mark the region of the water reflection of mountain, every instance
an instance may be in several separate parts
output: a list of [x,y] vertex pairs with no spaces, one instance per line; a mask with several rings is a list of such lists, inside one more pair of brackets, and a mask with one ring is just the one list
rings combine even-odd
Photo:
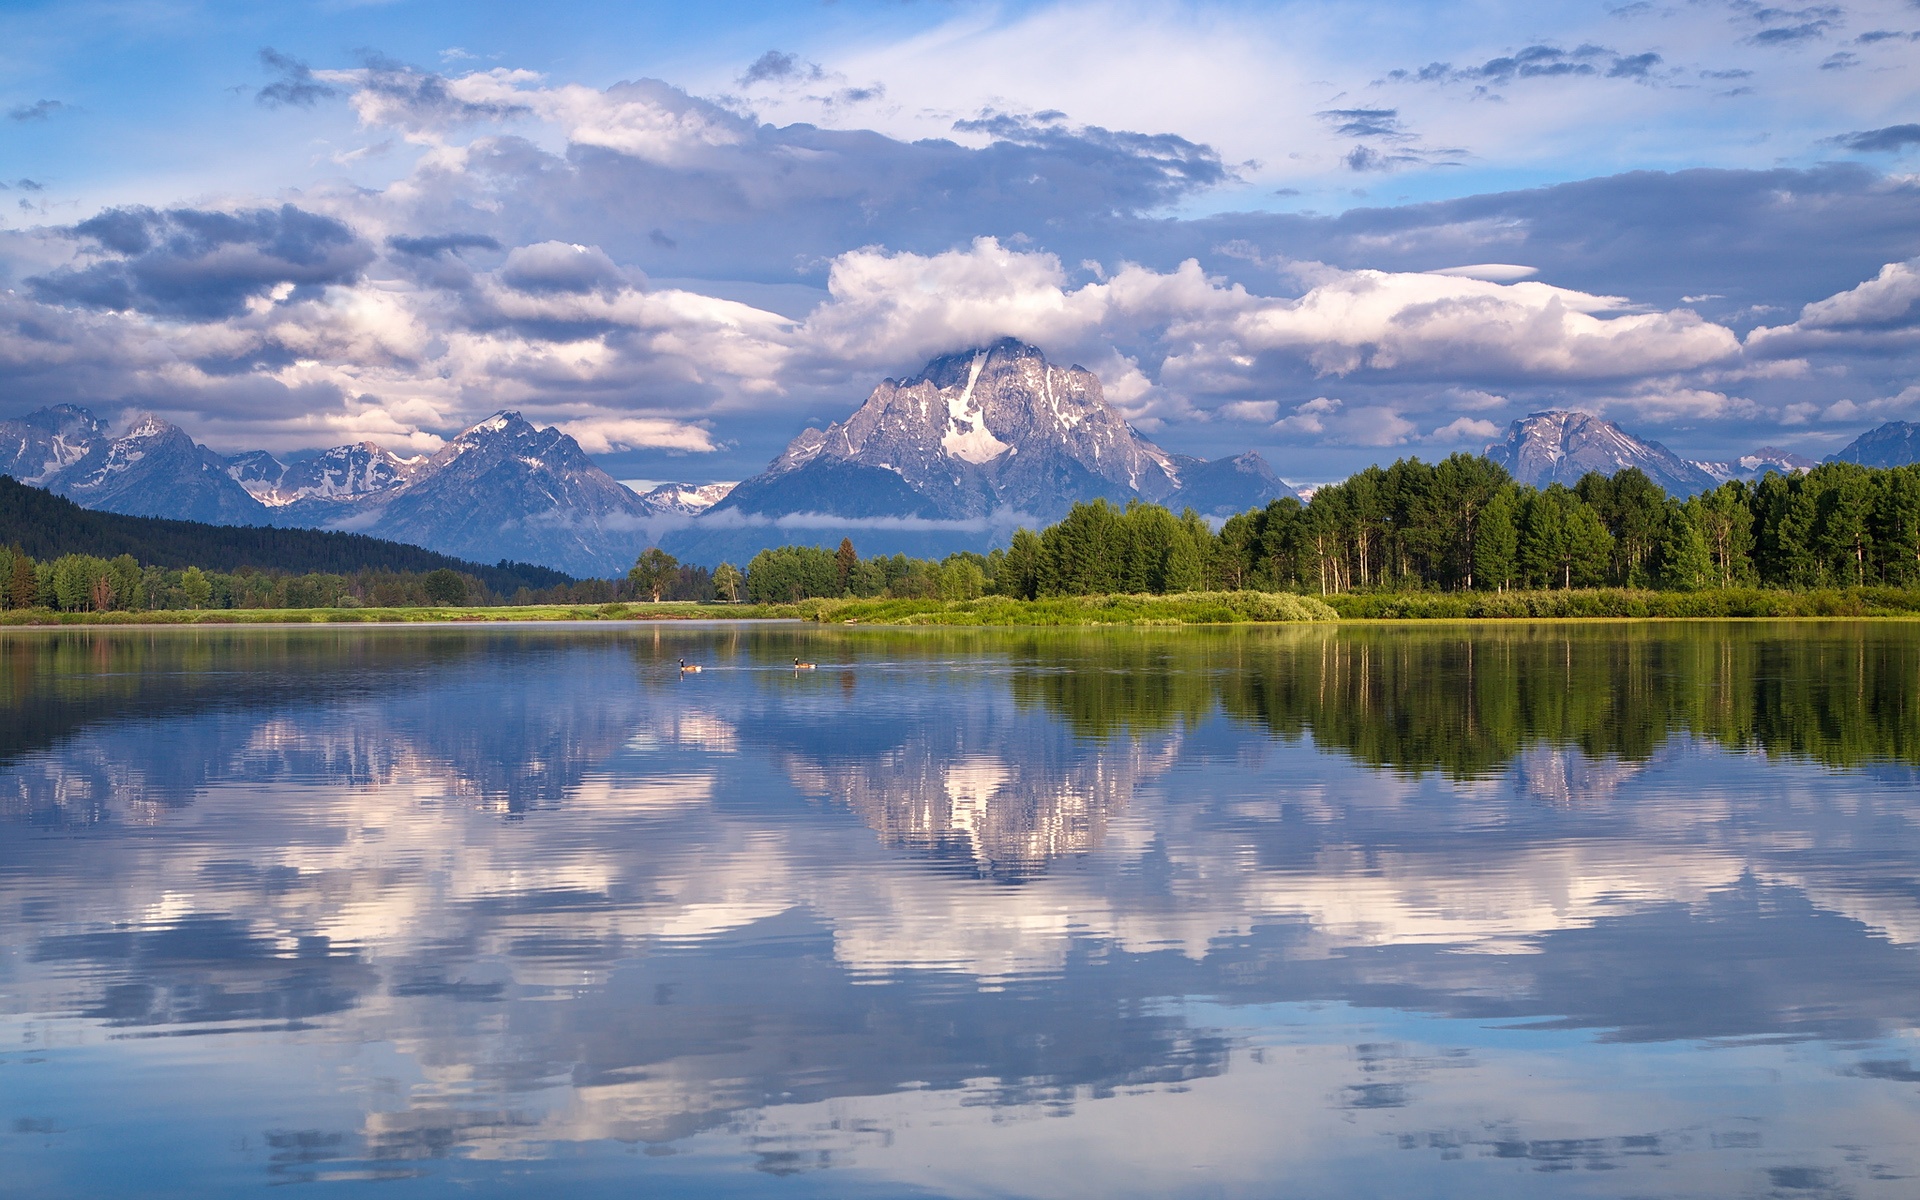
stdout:
[[961,872],[1013,882],[1037,877],[1055,860],[1095,851],[1105,844],[1109,823],[1123,813],[1138,786],[1164,772],[1178,754],[1177,734],[1093,747],[1062,738],[1031,722],[996,722],[968,737],[958,722],[915,728],[900,745],[878,756],[790,752],[784,758],[785,771],[799,793],[850,809],[888,845]]
[[[1912,809],[1906,701],[1885,673],[1912,668],[1911,635],[1870,626],[1806,633],[1798,650],[1761,626],[1602,645],[1522,629],[1417,633],[1402,647],[1383,632],[912,638],[835,641],[849,668],[799,676],[782,669],[803,634],[683,635],[657,649],[618,635],[466,636],[423,668],[404,655],[367,666],[271,657],[223,703],[202,679],[123,681],[89,648],[29,689],[82,716],[7,761],[0,869],[0,956],[10,1010],[80,1018],[74,1037],[287,1029],[312,1042],[388,1045],[409,1069],[354,1128],[316,1133],[380,1163],[457,1153],[536,1156],[550,1144],[612,1137],[658,1143],[735,1125],[756,1111],[916,1089],[956,1106],[1058,1112],[1116,1092],[1222,1078],[1244,1052],[1218,1006],[1329,1005],[1600,1031],[1609,1040],[1875,1038],[1920,1023],[1920,833]],[[1314,1085],[1349,1110],[1418,1104],[1418,1075],[1379,1070],[1358,1050]],[[233,675],[260,648],[223,651],[217,637],[196,673]],[[691,684],[666,665],[695,647],[714,669]],[[1819,765],[1879,761],[1883,780]],[[1817,702],[1824,722],[1779,740]],[[146,662],[186,661],[157,643]]]

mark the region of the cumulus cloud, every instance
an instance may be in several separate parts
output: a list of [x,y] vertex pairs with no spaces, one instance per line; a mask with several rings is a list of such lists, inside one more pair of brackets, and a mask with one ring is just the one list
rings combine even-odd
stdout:
[[614,417],[592,417],[563,422],[558,427],[575,438],[589,454],[601,454],[630,449],[658,449],[709,454],[717,449],[709,429],[697,424],[661,418]]
[[1920,301],[1920,259],[1885,265],[1876,277],[1838,294],[1807,304],[1802,310],[1798,324],[1807,329],[1883,326],[1907,321],[1915,316],[1915,304]]
[[554,241],[516,248],[509,254],[499,276],[506,285],[519,291],[537,293],[563,292],[576,294],[597,291],[616,291],[628,282],[627,277],[601,248]]
[[1500,435],[1501,427],[1491,421],[1463,416],[1433,430],[1426,439],[1439,445],[1467,445],[1482,446]]
[[1279,401],[1271,400],[1247,400],[1224,403],[1217,411],[1220,415],[1231,420],[1265,423],[1272,423],[1278,419]]
[[978,239],[968,250],[929,256],[862,250],[837,259],[828,283],[834,301],[808,320],[808,330],[840,354],[912,357],[1010,335],[1043,344],[1080,345],[1092,334],[1125,340],[1157,331],[1185,369],[1245,375],[1260,354],[1292,354],[1323,377],[1363,372],[1552,379],[1609,379],[1704,366],[1739,354],[1734,333],[1686,311],[1634,312],[1626,301],[1528,282],[1505,284],[1455,276],[1319,268],[1307,293],[1296,298],[1260,296],[1206,275],[1192,259],[1168,273],[1129,264],[1104,279],[1072,288],[1057,257],[1013,250],[992,239]]
[[348,90],[353,108],[365,125],[396,127],[415,134],[437,133],[471,123],[509,119],[531,114],[531,107],[513,97],[517,85],[539,78],[532,72],[501,70],[474,73],[454,79],[376,54],[369,54],[359,69],[308,71],[303,77],[331,90],[336,87]]
[[28,279],[37,298],[52,303],[141,312],[188,319],[209,320],[240,315],[251,301],[267,297],[280,301],[297,291],[353,280],[373,257],[372,249],[340,221],[286,204],[277,209],[248,209],[230,212],[193,209],[159,211],[142,207],[109,209],[70,228],[66,234],[90,247],[92,261]]
[[1343,273],[1316,286],[1298,300],[1264,303],[1236,316],[1232,328],[1240,345],[1254,351],[1286,351],[1301,355],[1322,375],[1348,375],[1361,370],[1500,377],[1601,379],[1702,366],[1737,355],[1740,344],[1732,332],[1685,310],[1636,314],[1621,298],[1585,294],[1534,282],[1504,284],[1450,276],[1360,271]]
[[1876,276],[1846,290],[1806,304],[1795,321],[1787,325],[1756,327],[1747,337],[1747,347],[1757,355],[1777,357],[1844,348],[1883,349],[1920,343],[1920,259],[1885,264]]

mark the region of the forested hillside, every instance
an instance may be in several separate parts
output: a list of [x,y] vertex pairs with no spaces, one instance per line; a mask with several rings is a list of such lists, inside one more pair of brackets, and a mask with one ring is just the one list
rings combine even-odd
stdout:
[[413,546],[350,533],[258,527],[240,527],[131,516],[84,509],[67,500],[0,475],[0,547],[13,546],[35,560],[51,560],[70,554],[109,559],[128,554],[142,566],[224,572],[251,571],[293,574],[376,572],[422,574],[447,569],[474,577],[495,593],[510,597],[522,589],[546,589],[571,582],[562,572],[523,563],[474,564]]

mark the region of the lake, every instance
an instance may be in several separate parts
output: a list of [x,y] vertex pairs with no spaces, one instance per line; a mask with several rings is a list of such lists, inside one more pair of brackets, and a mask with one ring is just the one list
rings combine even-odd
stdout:
[[327,1195],[1274,1197],[1913,1197],[1920,1181],[1920,624],[1799,622],[1056,631],[826,629],[784,624],[5,631],[0,654],[0,1191],[25,1196],[220,1196],[304,1183]]

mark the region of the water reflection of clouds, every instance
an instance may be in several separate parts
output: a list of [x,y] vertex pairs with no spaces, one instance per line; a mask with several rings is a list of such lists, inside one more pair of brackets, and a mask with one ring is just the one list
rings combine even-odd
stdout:
[[[0,844],[0,899],[24,918],[0,934],[19,953],[7,987],[15,1010],[68,1014],[116,1031],[280,1027],[393,1046],[418,1076],[365,1116],[348,1149],[382,1162],[461,1153],[539,1159],[555,1141],[746,1139],[773,1169],[856,1160],[917,1180],[910,1148],[946,1136],[948,1165],[970,1144],[1022,1159],[1009,1114],[1073,1111],[1075,1136],[1111,1157],[1116,1192],[1172,1178],[1139,1139],[1150,1111],[1187,1146],[1209,1146],[1232,1103],[1288,1106],[1301,1138],[1219,1158],[1239,1170],[1308,1170],[1344,1120],[1384,1122],[1412,1153],[1539,1165],[1618,1165],[1653,1145],[1685,1158],[1682,1111],[1622,1129],[1559,1083],[1523,1085],[1524,1050],[1467,1058],[1443,1043],[1353,1057],[1372,1040],[1273,1047],[1247,1028],[1327,1005],[1598,1031],[1616,1044],[1773,1037],[1880,1038],[1920,1024],[1910,795],[1683,737],[1636,761],[1557,745],[1526,749],[1504,773],[1460,780],[1372,770],[1217,716],[1087,738],[1043,706],[1011,703],[1001,674],[896,672],[850,689],[710,674],[698,692],[634,686],[631,660],[587,641],[537,668],[511,655],[458,658],[438,682],[241,710],[112,719],[12,760],[7,820],[83,833]],[[973,1184],[989,1191],[1014,1177],[970,1166]],[[1282,1079],[1253,1052],[1293,1064]]]

